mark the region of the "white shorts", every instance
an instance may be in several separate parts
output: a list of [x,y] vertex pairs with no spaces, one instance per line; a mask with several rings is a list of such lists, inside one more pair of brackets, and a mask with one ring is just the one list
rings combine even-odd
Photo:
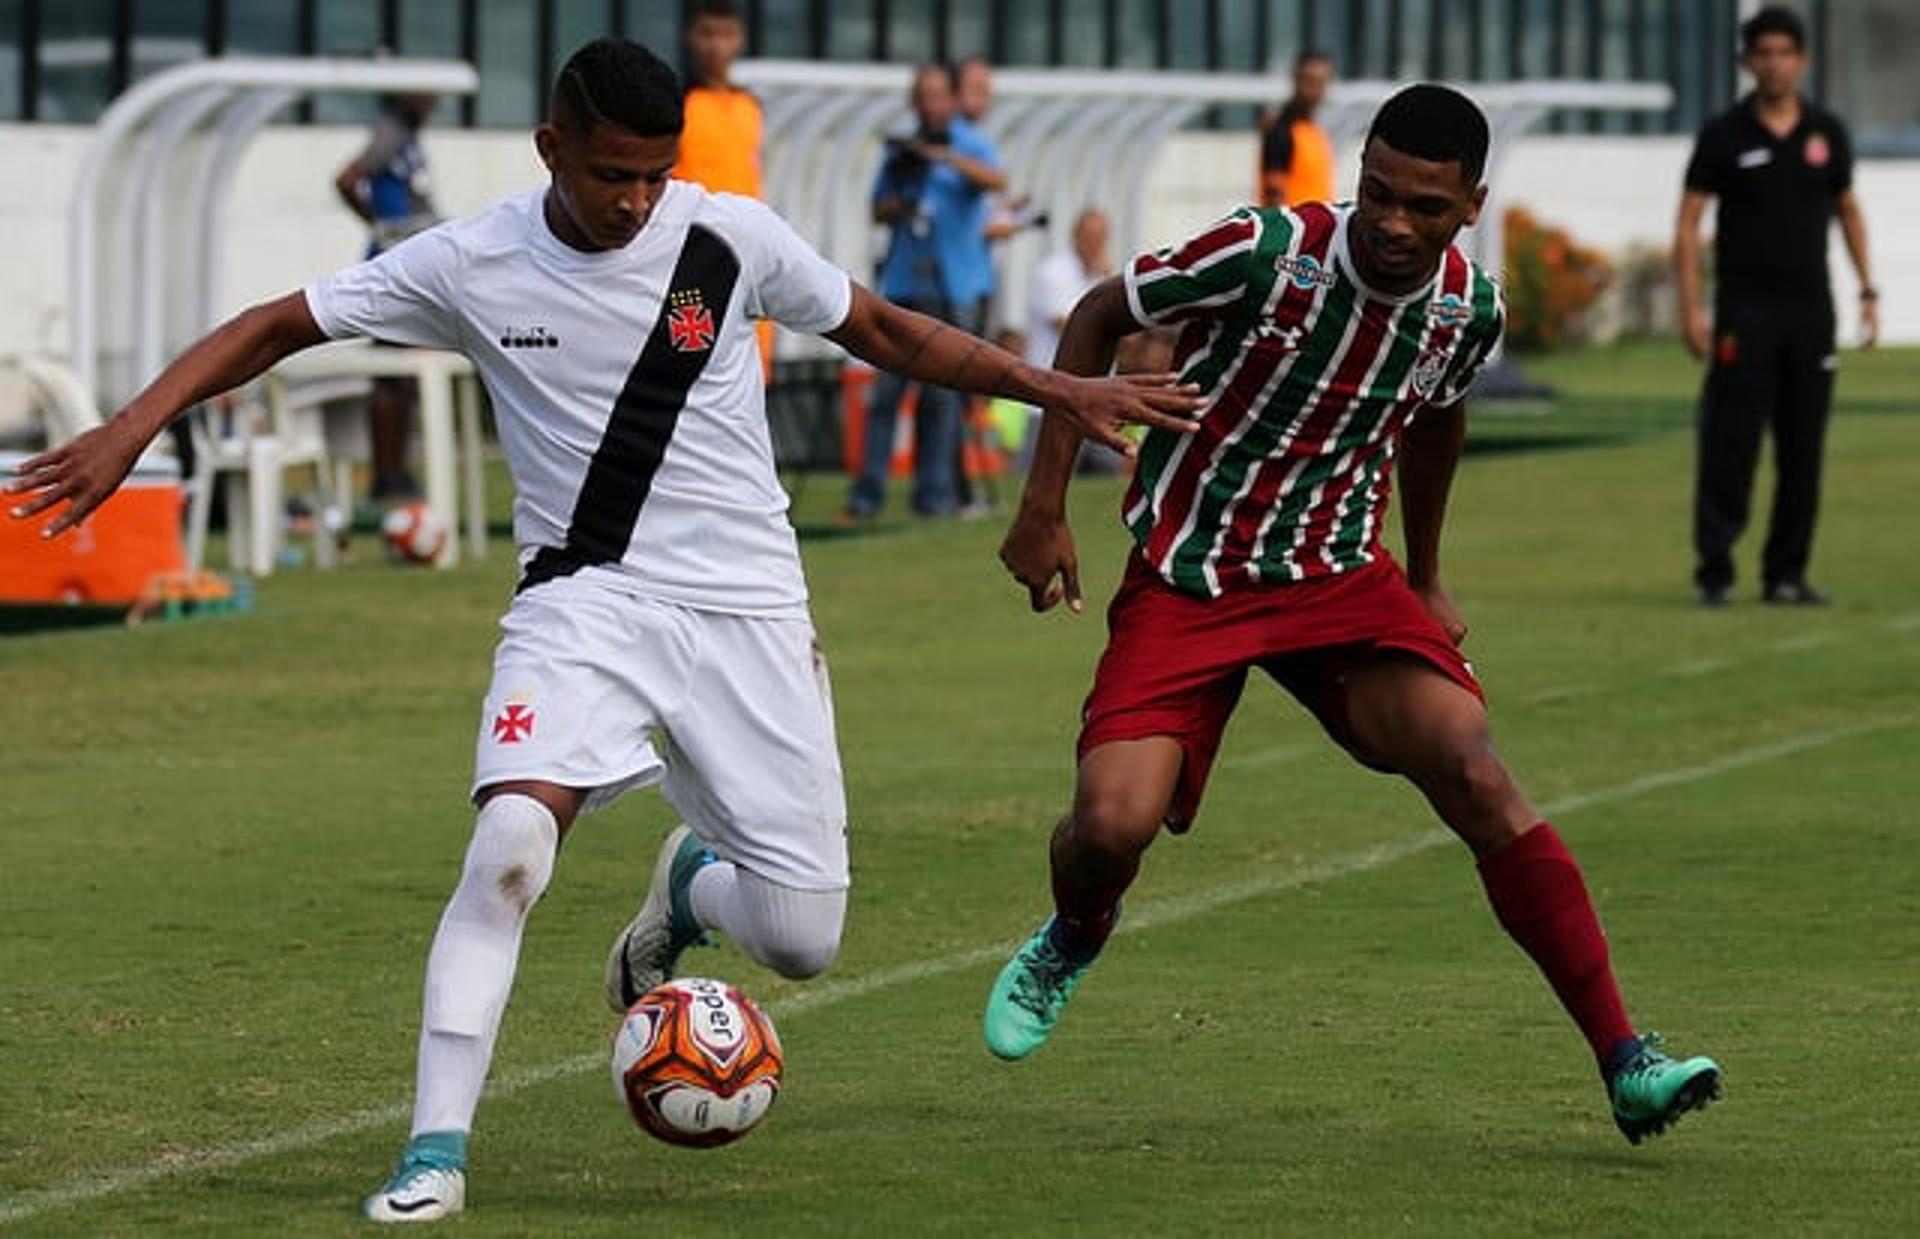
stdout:
[[660,783],[666,798],[717,854],[771,881],[804,890],[842,890],[849,885],[844,791],[826,666],[807,616],[763,617],[696,610],[639,595],[592,569],[518,593],[505,616],[477,741],[473,792],[504,781],[537,780],[589,791],[585,810],[599,808],[630,789]]

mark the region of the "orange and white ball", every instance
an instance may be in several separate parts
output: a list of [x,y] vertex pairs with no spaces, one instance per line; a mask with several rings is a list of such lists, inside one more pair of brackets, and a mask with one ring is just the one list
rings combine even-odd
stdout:
[[758,1125],[779,1095],[784,1051],[770,1019],[735,986],[706,978],[681,978],[667,982],[643,995],[631,1006],[613,1040],[612,1075],[617,1092],[640,1128],[666,1143],[692,1147],[710,1147],[732,1142]]

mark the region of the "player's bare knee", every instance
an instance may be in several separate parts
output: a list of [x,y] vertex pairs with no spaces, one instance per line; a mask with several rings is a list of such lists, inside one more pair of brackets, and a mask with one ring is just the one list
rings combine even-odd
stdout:
[[1482,738],[1451,746],[1438,755],[1427,776],[1435,789],[1478,809],[1492,809],[1501,804],[1511,793],[1512,781],[1488,739]]
[[1526,830],[1537,818],[1487,737],[1482,738],[1453,747],[1441,754],[1418,780],[1448,823],[1478,850],[1495,849]]
[[1132,857],[1151,842],[1165,816],[1166,804],[1124,788],[1082,792],[1071,815],[1073,840],[1082,847],[1119,856]]

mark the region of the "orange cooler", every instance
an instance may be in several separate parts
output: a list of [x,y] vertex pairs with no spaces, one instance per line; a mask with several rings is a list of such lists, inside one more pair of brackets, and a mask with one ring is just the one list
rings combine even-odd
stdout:
[[[140,599],[156,575],[185,572],[186,565],[181,536],[183,497],[177,466],[166,461],[140,464],[119,491],[98,508],[81,527],[49,541],[39,533],[53,518],[50,512],[19,521],[0,513],[0,603],[114,605],[131,605]],[[0,476],[8,476],[25,455],[0,453]]]

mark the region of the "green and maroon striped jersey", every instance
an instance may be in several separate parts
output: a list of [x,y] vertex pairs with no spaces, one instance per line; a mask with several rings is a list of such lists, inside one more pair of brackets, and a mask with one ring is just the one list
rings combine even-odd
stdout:
[[1348,571],[1374,561],[1391,487],[1392,465],[1403,430],[1422,405],[1447,406],[1460,399],[1501,339],[1505,313],[1497,283],[1452,246],[1429,285],[1399,298],[1369,290],[1356,276],[1345,245],[1350,205],[1308,204],[1292,209],[1242,209],[1177,248],[1139,255],[1125,268],[1124,281],[1132,313],[1140,323],[1181,325],[1175,367],[1208,396],[1194,433],[1148,432],[1122,509],[1145,559],[1174,587],[1210,597],[1250,583],[1299,581]]

